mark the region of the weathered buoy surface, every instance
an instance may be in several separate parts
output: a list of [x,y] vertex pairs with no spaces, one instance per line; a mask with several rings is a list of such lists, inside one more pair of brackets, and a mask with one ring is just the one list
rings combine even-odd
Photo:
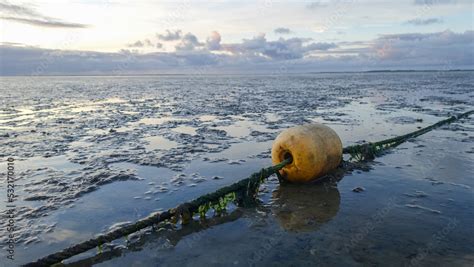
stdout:
[[287,129],[280,133],[275,140],[272,147],[272,160],[273,164],[279,163],[288,157],[292,157],[292,162],[279,171],[280,173],[287,181],[299,183],[310,182],[326,174],[337,167],[340,163],[342,159],[342,143],[336,132],[323,124],[313,123]]

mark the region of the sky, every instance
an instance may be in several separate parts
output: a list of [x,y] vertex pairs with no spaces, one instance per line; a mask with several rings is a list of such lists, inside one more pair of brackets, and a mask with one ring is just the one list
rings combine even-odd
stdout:
[[376,0],[294,1],[261,0],[253,1],[197,1],[187,0],[167,1],[75,0],[53,1],[0,1],[0,75],[100,75],[182,73],[266,73],[277,74],[306,72],[388,70],[406,69],[423,70],[474,69],[474,9],[472,0],[411,0],[389,1]]

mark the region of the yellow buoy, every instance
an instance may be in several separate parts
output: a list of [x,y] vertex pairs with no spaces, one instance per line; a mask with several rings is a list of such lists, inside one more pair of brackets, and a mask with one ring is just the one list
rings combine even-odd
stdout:
[[327,126],[317,123],[313,123],[287,129],[279,134],[273,144],[272,149],[272,160],[273,164],[279,163],[285,159],[291,157],[293,161],[280,170],[280,174],[288,181],[293,182],[310,182],[326,174],[337,167],[340,163],[342,159],[342,144],[340,139],[336,132]]

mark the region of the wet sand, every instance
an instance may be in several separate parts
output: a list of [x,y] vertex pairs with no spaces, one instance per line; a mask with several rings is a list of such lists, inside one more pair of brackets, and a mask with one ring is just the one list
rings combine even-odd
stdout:
[[[0,82],[6,93],[0,100],[4,108],[0,110],[0,141],[2,162],[12,155],[15,159],[17,200],[17,263],[25,263],[105,231],[121,222],[134,221],[154,211],[165,209],[238,180],[271,163],[269,156],[272,141],[281,129],[314,121],[325,123],[337,131],[346,146],[361,140],[374,141],[409,132],[473,107],[473,72],[434,72],[427,73],[323,74],[276,77],[257,76],[177,77],[70,77],[3,78]],[[134,265],[159,266],[232,265],[240,266],[257,265],[433,265],[470,266],[474,258],[472,235],[474,220],[473,197],[474,117],[434,131],[408,142],[373,162],[369,172],[358,171],[335,182],[318,183],[314,185],[280,187],[274,177],[263,186],[259,195],[263,204],[255,209],[230,209],[227,217],[219,218],[207,228],[197,225],[172,230],[148,231],[129,237],[133,242],[128,250],[123,239],[111,244],[114,250],[92,259],[96,251],[85,253],[67,262],[95,263],[99,266]],[[1,224],[2,245],[5,241],[6,225]],[[0,171],[5,176],[6,167]],[[2,182],[0,190],[6,191]]]

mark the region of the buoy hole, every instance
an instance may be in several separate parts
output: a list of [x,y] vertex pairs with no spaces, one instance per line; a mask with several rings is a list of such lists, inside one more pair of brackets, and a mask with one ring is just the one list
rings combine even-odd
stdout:
[[292,154],[288,151],[286,151],[283,155],[283,160],[285,160],[290,159],[290,163],[292,163],[293,159]]

